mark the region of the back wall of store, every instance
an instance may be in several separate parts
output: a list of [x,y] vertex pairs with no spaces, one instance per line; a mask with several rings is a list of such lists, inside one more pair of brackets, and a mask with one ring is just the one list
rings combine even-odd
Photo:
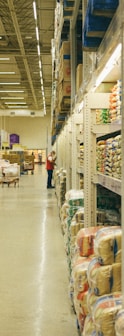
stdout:
[[10,134],[15,133],[19,135],[20,137],[20,145],[25,146],[29,149],[35,148],[38,149],[43,148],[47,148],[48,146],[48,142],[50,142],[50,137],[51,123],[49,115],[44,117],[34,117],[36,118],[30,117],[2,117],[2,127],[0,127]]

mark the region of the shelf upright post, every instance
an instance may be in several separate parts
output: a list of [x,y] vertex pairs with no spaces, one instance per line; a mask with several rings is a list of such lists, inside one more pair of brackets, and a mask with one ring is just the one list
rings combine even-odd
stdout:
[[65,166],[67,174],[66,185],[66,189],[67,191],[71,189],[72,183],[72,170],[71,172],[72,167],[71,156],[72,149],[71,146],[72,148],[71,139],[72,141],[71,137],[72,133],[71,116],[68,120],[66,127],[66,168]]
[[84,226],[86,227],[91,226],[91,181],[92,183],[91,178],[91,126],[90,115],[91,111],[89,105],[89,96],[86,94],[84,98],[84,210],[85,208],[84,217]]
[[123,302],[122,304],[124,309],[124,251],[123,247],[124,241],[124,5],[123,0],[120,0],[121,10],[121,38],[122,46],[121,63],[121,68],[122,92],[122,129],[121,133],[122,137],[122,193],[121,207],[122,209],[122,298]]

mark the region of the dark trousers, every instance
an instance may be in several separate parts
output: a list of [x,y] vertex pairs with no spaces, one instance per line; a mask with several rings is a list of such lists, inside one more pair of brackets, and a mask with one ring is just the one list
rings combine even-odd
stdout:
[[48,176],[47,183],[47,187],[51,187],[52,183],[51,185],[52,181],[53,170],[47,170]]

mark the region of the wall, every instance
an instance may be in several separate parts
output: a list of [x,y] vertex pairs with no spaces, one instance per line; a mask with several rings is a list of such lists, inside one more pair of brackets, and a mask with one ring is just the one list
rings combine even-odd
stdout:
[[50,135],[51,129],[51,121],[49,116],[45,116],[43,117],[5,117],[4,120],[4,128],[9,134],[14,133],[18,134],[20,137],[20,144],[27,147],[29,149],[39,149],[43,148],[44,149],[48,147],[51,145],[48,146],[48,142],[50,142],[51,134]]

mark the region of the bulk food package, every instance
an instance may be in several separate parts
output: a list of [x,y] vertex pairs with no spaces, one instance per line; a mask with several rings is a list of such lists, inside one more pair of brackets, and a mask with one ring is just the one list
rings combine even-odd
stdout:
[[73,297],[75,309],[77,316],[80,329],[82,336],[91,336],[92,334],[98,336],[115,336],[115,318],[122,306],[121,293],[121,241],[122,231],[120,227],[113,226],[115,227],[92,227],[80,229],[76,237],[75,259],[73,258],[72,282],[73,286]]

